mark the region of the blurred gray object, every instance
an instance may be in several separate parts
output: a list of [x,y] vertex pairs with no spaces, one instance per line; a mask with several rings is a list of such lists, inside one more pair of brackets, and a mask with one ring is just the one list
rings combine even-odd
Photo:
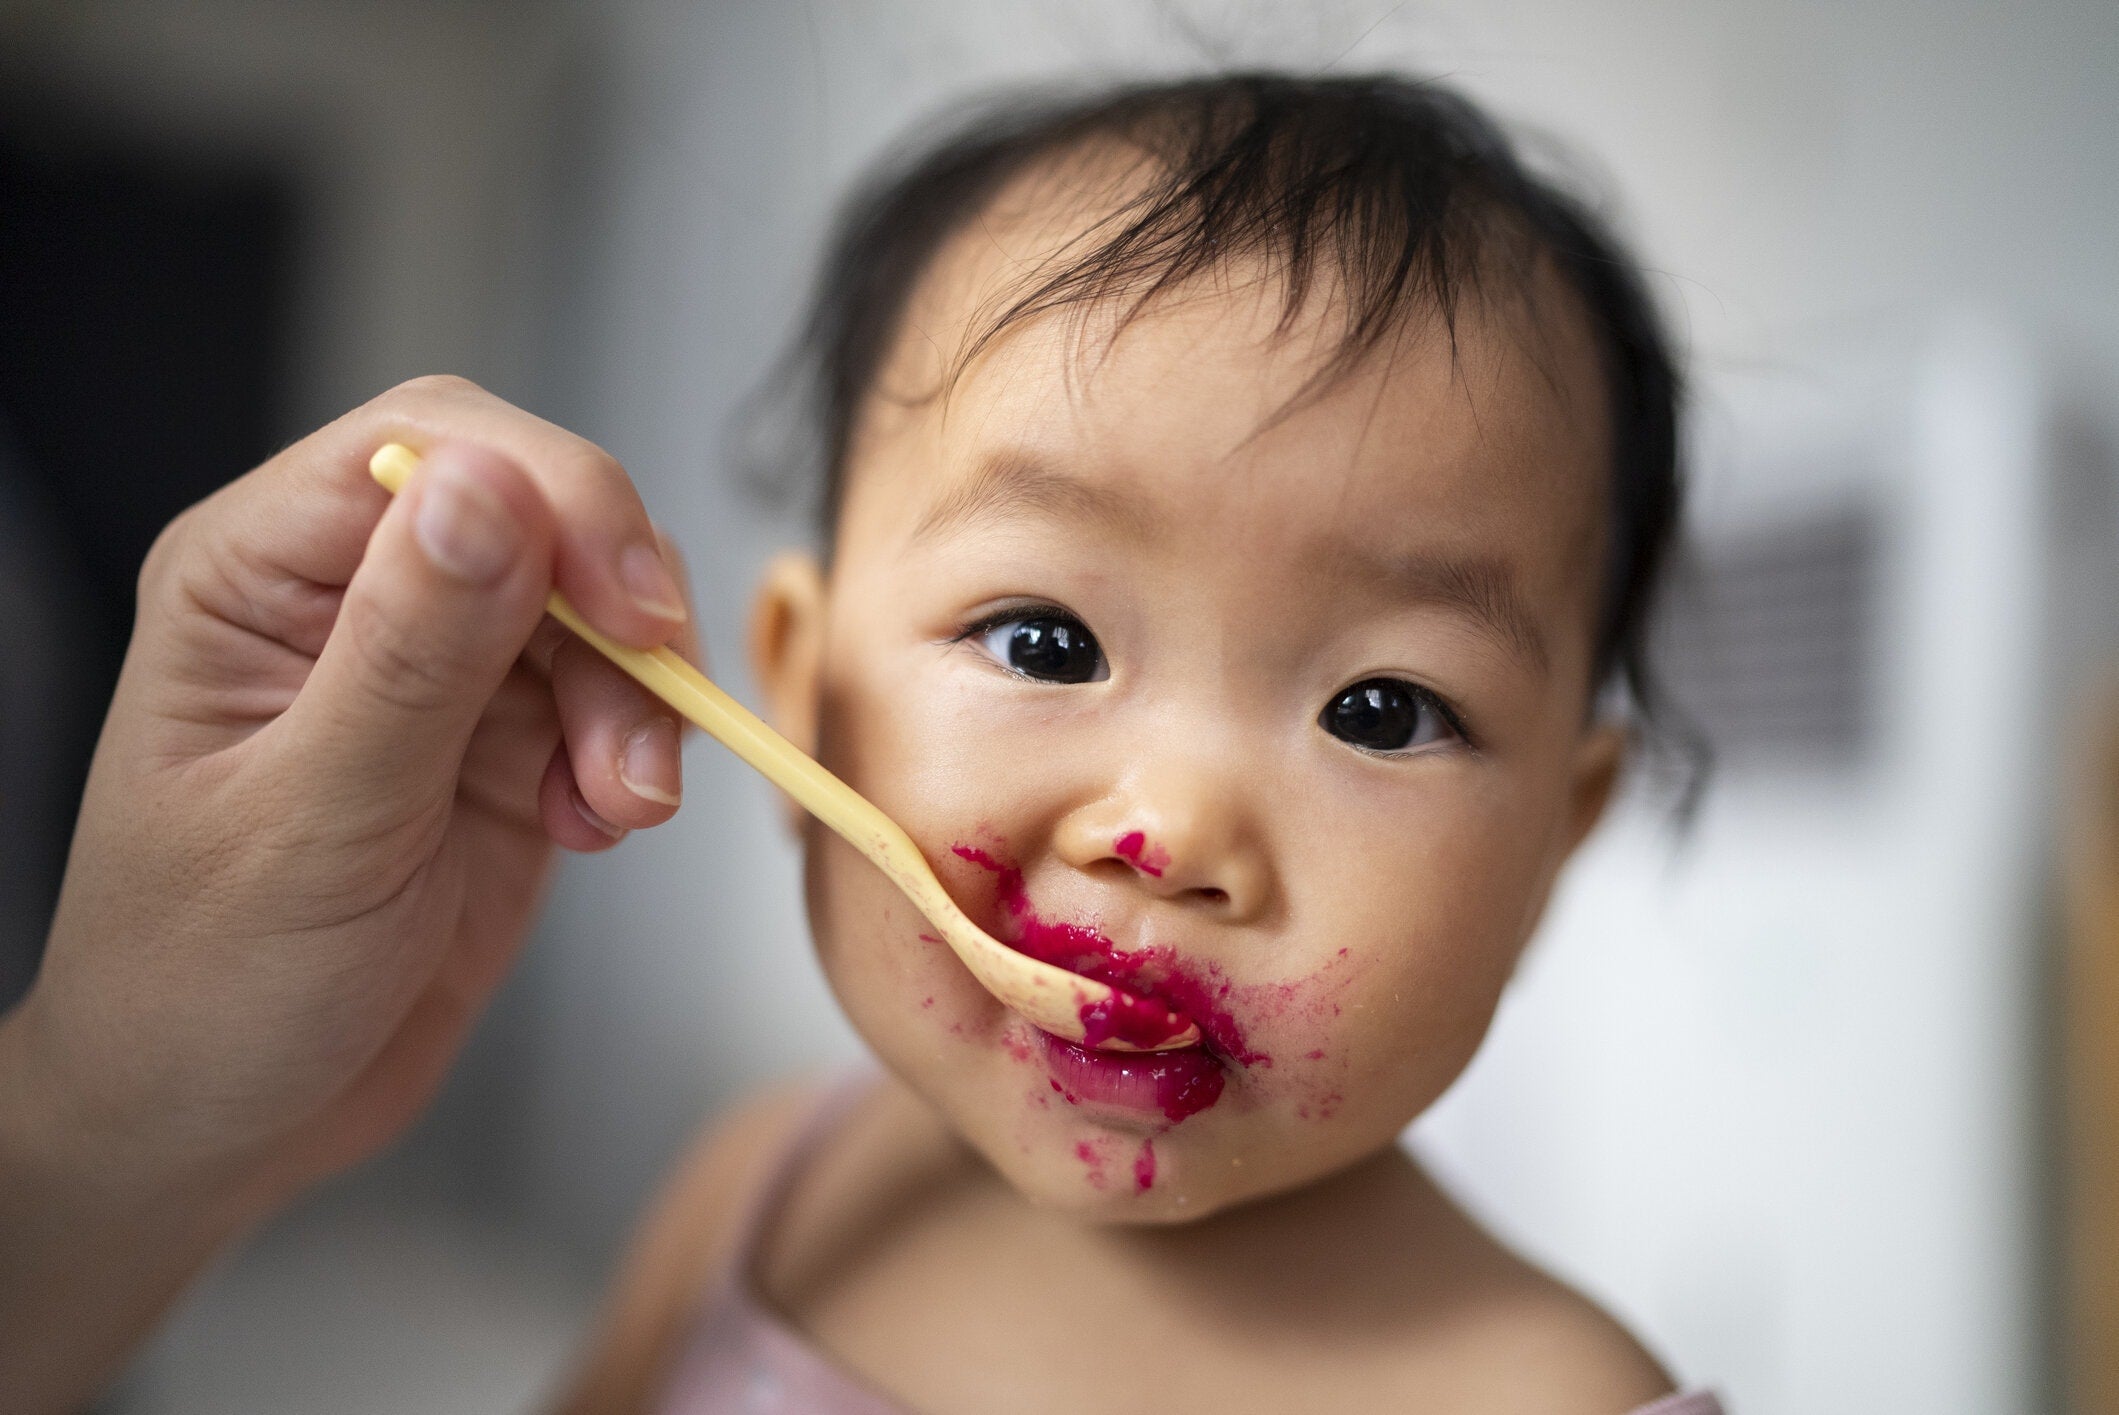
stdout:
[[178,512],[269,453],[284,377],[291,284],[291,192],[285,169],[256,154],[210,154],[172,143],[152,127],[118,118],[68,85],[19,75],[0,86],[0,453],[0,517],[5,517],[7,583],[6,740],[0,747],[0,796],[8,800],[4,898],[0,896],[0,1007],[12,1001],[33,974],[74,816],[74,805],[129,632],[137,570],[156,533]]

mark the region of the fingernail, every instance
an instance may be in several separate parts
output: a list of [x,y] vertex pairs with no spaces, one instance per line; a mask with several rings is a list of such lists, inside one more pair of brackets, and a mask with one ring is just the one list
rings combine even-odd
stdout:
[[486,585],[500,578],[514,561],[520,542],[519,528],[505,504],[472,477],[462,463],[444,448],[429,458],[413,526],[414,538],[430,561],[444,573],[469,585]]
[[627,833],[626,828],[614,824],[606,820],[591,808],[576,786],[571,792],[572,804],[581,817],[594,829],[614,840],[623,838]]
[[682,623],[688,616],[680,590],[656,549],[645,544],[628,547],[621,555],[619,565],[621,578],[636,604],[651,615]]
[[679,806],[681,794],[681,767],[678,730],[675,721],[658,715],[631,733],[625,741],[618,769],[620,782],[642,799],[671,807]]

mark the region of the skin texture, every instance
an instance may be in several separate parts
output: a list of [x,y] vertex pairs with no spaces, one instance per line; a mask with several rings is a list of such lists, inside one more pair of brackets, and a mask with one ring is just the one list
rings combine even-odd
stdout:
[[[748,1283],[847,1369],[921,1411],[1069,1411],[1141,1404],[1167,1413],[1376,1407],[1617,1415],[1671,1390],[1656,1362],[1595,1306],[1511,1255],[1452,1205],[1393,1141],[1472,1056],[1560,867],[1605,805],[1621,743],[1586,712],[1606,445],[1594,361],[1572,305],[1549,285],[1459,312],[1455,351],[1427,330],[1303,402],[1332,327],[1315,317],[1278,334],[1279,292],[1259,278],[1186,291],[1116,333],[1102,315],[1022,326],[957,371],[948,351],[1068,230],[1060,215],[1005,201],[928,279],[858,435],[832,567],[790,555],[771,568],[754,620],[753,660],[783,729],[903,823],[976,919],[1005,938],[1017,920],[998,875],[962,857],[967,846],[1019,870],[1028,908],[1052,925],[1097,929],[1127,949],[1159,948],[1217,986],[1242,1040],[1217,1103],[1183,1119],[1064,1101],[1038,1039],[973,983],[872,869],[799,817],[816,948],[840,1001],[892,1074],[804,1169]],[[669,1190],[565,1409],[644,1410],[688,1333],[681,1318],[728,1251],[728,1192],[756,1193],[809,1100],[794,1097],[707,1143]],[[1320,730],[1319,710],[1347,685],[1379,675],[1410,679],[1447,697],[1469,728],[1401,755],[1368,755]],[[1065,607],[1102,640],[1109,676],[1074,685],[1026,681],[961,632],[991,609],[1021,602]],[[1515,614],[1489,616],[1504,578]]]

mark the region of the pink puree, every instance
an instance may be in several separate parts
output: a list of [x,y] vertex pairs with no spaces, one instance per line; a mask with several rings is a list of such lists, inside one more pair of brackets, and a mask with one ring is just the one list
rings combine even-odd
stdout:
[[1229,1059],[1245,1065],[1270,1059],[1245,1047],[1240,1029],[1222,1002],[1231,989],[1226,981],[1200,978],[1179,964],[1167,948],[1121,950],[1111,940],[1086,926],[1045,920],[1030,907],[1020,870],[971,845],[957,844],[953,853],[997,874],[998,901],[1011,927],[1006,941],[1028,955],[1104,983],[1121,993],[1109,1004],[1086,1004],[1081,1014],[1091,1044],[1114,1038],[1145,1046],[1168,1039],[1195,1021],[1211,1045]]
[[[1111,986],[1116,994],[1110,1001],[1085,1004],[1080,1013],[1089,1045],[1115,1039],[1148,1048],[1196,1023],[1213,1054],[1240,1065],[1270,1064],[1270,1057],[1251,1049],[1225,1003],[1231,986],[1210,967],[1204,977],[1184,965],[1166,948],[1123,950],[1093,928],[1041,918],[1030,905],[1020,869],[968,844],[956,844],[953,853],[994,873],[1007,942],[1028,955]],[[1184,1049],[1154,1056],[1127,1058],[1128,1069],[1157,1082],[1157,1101],[1173,1121],[1211,1105],[1221,1092],[1223,1077],[1217,1056]],[[1069,1059],[1077,1065],[1117,1060],[1112,1053],[1085,1052]]]
[[1136,1192],[1144,1192],[1152,1187],[1156,1173],[1156,1163],[1152,1139],[1145,1139],[1135,1161],[1134,1172]]
[[1136,830],[1119,835],[1113,842],[1114,852],[1150,876],[1160,878],[1170,863],[1169,853],[1162,847],[1148,844],[1144,832]]
[[1224,1067],[1208,1052],[1198,1047],[1151,1053],[1118,1053],[1091,1050],[1041,1031],[1052,1089],[1071,1104],[1104,1103],[1138,1111],[1157,1111],[1174,1123],[1215,1104],[1225,1087]]

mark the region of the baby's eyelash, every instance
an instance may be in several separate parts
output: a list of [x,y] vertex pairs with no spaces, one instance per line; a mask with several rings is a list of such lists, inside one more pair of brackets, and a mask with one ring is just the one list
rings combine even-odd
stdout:
[[[954,645],[977,637],[1010,622],[1043,618],[1063,619],[1080,622],[1072,611],[1048,601],[1026,601],[994,608],[963,624],[943,642]],[[1422,683],[1400,678],[1401,682],[1450,727],[1465,748],[1478,752],[1481,738],[1475,734],[1461,711],[1438,692]]]
[[1474,737],[1461,712],[1452,704],[1432,689],[1420,683],[1407,681],[1407,685],[1433,709],[1467,746],[1477,746]]
[[960,627],[946,642],[954,644],[978,636],[1009,622],[1042,617],[1076,619],[1075,615],[1059,606],[1048,603],[1031,601],[1002,607],[988,612]]

